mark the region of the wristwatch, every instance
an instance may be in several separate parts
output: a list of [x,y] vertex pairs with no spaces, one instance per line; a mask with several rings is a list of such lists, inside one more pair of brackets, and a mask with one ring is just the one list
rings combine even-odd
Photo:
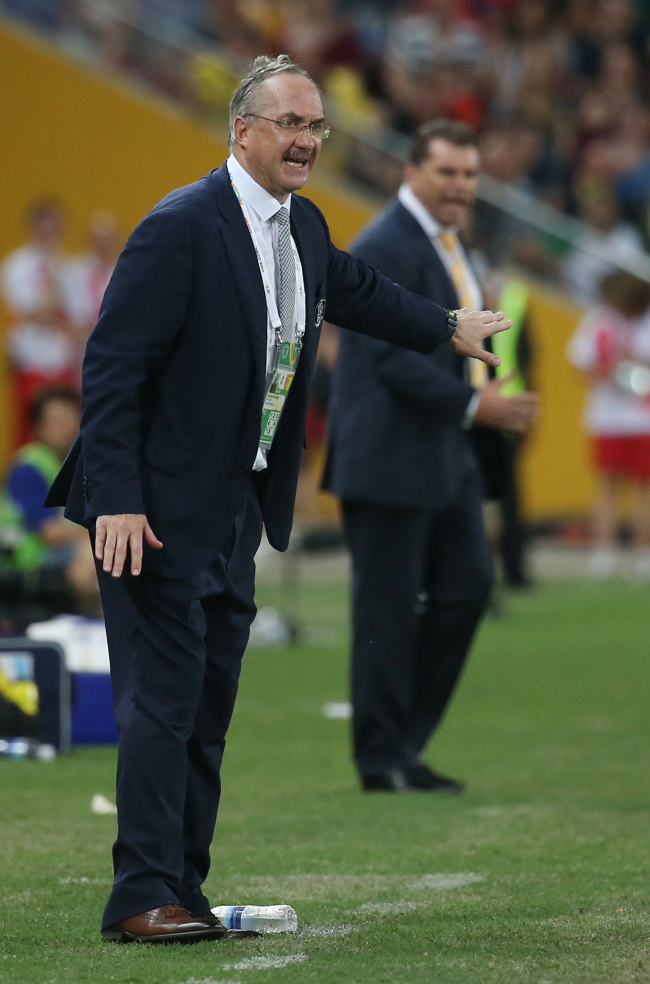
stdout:
[[458,321],[458,317],[456,312],[448,309],[444,309],[446,313],[447,317],[447,326],[449,331],[449,335],[447,341],[449,341],[455,332],[457,325]]

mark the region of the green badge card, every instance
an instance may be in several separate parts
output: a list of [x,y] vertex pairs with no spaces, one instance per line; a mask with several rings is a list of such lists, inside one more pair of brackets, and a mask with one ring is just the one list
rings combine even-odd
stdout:
[[266,450],[270,449],[283,408],[295,375],[300,349],[295,343],[283,342],[280,347],[278,360],[266,398],[263,406],[260,445],[262,449]]

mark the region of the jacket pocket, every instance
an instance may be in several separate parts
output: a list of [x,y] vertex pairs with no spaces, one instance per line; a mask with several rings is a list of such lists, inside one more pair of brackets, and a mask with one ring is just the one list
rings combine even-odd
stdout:
[[150,439],[145,442],[142,452],[143,461],[148,465],[171,476],[179,476],[188,469],[194,459],[194,454],[188,450],[157,439]]

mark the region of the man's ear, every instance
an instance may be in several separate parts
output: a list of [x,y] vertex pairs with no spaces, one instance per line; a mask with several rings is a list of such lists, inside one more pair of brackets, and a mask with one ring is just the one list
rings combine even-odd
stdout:
[[235,139],[236,143],[245,148],[248,143],[248,133],[250,125],[248,120],[243,117],[236,117],[234,124]]

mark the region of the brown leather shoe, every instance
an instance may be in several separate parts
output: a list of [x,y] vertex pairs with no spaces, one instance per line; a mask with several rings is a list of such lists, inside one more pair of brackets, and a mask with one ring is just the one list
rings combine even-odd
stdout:
[[210,911],[193,917],[202,922],[221,927],[227,935],[227,938],[232,939],[259,938],[263,935],[259,932],[254,930],[226,929],[221,921]]
[[123,943],[136,941],[153,944],[162,943],[191,943],[206,940],[214,940],[226,938],[230,933],[217,919],[215,923],[193,917],[186,909],[177,904],[170,904],[149,910],[128,918],[101,931],[102,937],[107,940]]

